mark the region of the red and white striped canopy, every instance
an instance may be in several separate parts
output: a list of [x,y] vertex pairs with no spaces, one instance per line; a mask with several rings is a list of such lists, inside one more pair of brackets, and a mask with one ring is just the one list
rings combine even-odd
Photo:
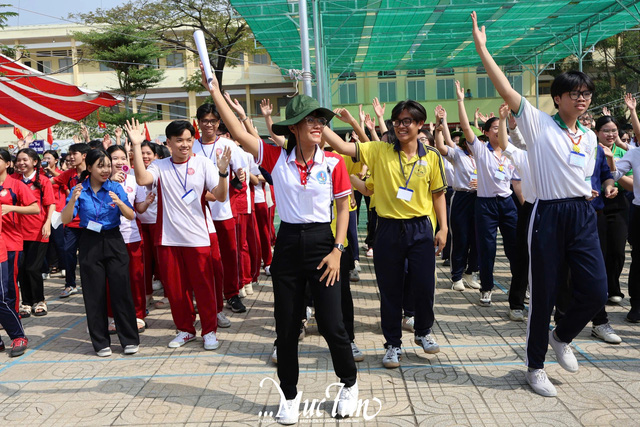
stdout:
[[121,102],[106,92],[96,92],[59,81],[7,57],[0,54],[0,124],[9,124],[35,132],[52,126],[61,121],[72,122],[80,120],[84,118],[100,107],[109,107]]

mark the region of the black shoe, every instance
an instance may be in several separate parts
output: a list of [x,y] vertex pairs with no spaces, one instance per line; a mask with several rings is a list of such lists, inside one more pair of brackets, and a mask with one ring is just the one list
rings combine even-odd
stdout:
[[450,259],[444,259],[442,265],[445,266],[450,266]]
[[241,301],[238,295],[232,297],[227,301],[227,305],[233,312],[237,313],[241,313],[246,312],[246,308],[242,302]]
[[627,315],[626,319],[628,322],[635,323],[640,323],[640,308],[633,308],[633,306]]

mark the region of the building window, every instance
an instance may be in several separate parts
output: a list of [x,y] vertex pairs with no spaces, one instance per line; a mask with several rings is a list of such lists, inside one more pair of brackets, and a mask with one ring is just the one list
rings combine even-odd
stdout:
[[424,80],[407,80],[407,90],[408,98],[414,100],[418,101],[422,101],[426,100],[426,86]]
[[256,99],[254,102],[255,109],[254,110],[252,113],[252,115],[261,115],[261,99]]
[[437,99],[440,100],[451,99],[455,99],[456,96],[455,91],[455,86],[454,79],[439,79],[436,86],[437,92]]
[[184,66],[184,58],[183,54],[179,52],[175,52],[170,54],[166,56],[166,63],[168,68],[180,68]]
[[407,77],[424,77],[425,75],[425,70],[423,69],[419,69],[415,70],[408,70],[407,75]]
[[105,62],[100,62],[99,65],[99,70],[102,71],[114,71],[113,69],[108,66],[107,65]]
[[59,71],[62,73],[72,73],[72,65],[73,63],[71,58],[61,58],[58,60],[59,66]]
[[489,77],[478,77],[477,80],[478,87],[477,94],[479,98],[495,98],[495,88],[492,82]]
[[280,97],[278,98],[277,99],[277,110],[273,111],[274,116],[275,115],[280,115],[280,111],[282,108],[286,108],[287,104],[289,103],[290,99],[286,97]]
[[52,65],[51,61],[47,60],[45,61],[37,61],[37,70],[44,73],[48,73],[52,71]]
[[476,74],[487,74],[486,70],[484,66],[478,66],[476,69]]
[[396,76],[396,72],[394,71],[381,71],[379,72],[378,73],[378,78],[395,78]]
[[152,58],[149,63],[149,64],[145,66],[157,69],[159,68],[159,59],[157,58]]
[[436,76],[445,76],[454,75],[454,69],[452,68],[437,68],[436,71]]
[[185,102],[177,101],[173,101],[175,102],[170,103],[169,110],[170,116],[170,120],[178,120],[187,118],[187,108]]
[[343,83],[339,85],[339,104],[357,104],[357,87],[356,83]]
[[343,72],[338,76],[338,80],[344,81],[349,80],[355,80],[356,78],[356,73],[354,72]]
[[380,102],[396,102],[396,81],[390,81],[388,82],[379,82],[379,92]]
[[24,61],[24,65],[31,68],[32,66],[32,62],[30,61]]
[[517,91],[518,93],[522,95],[523,89],[523,82],[522,75],[516,75],[512,76],[507,77],[513,89]]
[[262,64],[266,65],[269,64],[269,59],[267,54],[266,53],[264,54],[254,54],[253,57],[253,62],[256,64]]

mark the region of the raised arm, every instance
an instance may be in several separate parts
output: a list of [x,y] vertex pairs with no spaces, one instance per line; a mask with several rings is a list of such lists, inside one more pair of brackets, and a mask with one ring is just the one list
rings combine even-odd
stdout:
[[435,142],[435,146],[442,156],[447,156],[449,148],[444,142],[444,138],[443,129],[445,126],[443,121],[441,124],[439,119],[443,118],[442,115],[443,115],[442,111],[445,110],[439,105],[435,108],[436,121],[437,125],[435,129],[434,138]]
[[368,142],[369,139],[363,129],[360,125],[350,113],[347,109],[343,108],[339,108],[334,110],[335,116],[337,118],[345,123],[349,124],[354,130],[358,136],[360,142]]
[[278,135],[275,134],[272,129],[273,122],[272,115],[273,107],[269,100],[265,98],[261,102],[260,106],[261,112],[265,120],[266,125],[272,141],[278,146],[283,147],[286,139],[284,136]]
[[499,112],[499,128],[498,135],[499,143],[500,147],[503,151],[506,150],[509,142],[507,127],[507,120],[509,112],[509,107],[507,103],[503,103],[500,107]]
[[245,130],[251,134],[256,138],[259,139],[260,137],[250,121],[244,109],[237,99],[232,99],[228,92],[225,92],[223,95],[230,108],[237,114],[238,118],[243,124]]
[[636,111],[637,101],[631,93],[627,93],[625,96],[625,103],[630,113],[630,118],[636,138],[640,138],[640,120]]
[[473,26],[473,37],[475,44],[476,50],[479,55],[485,69],[494,86],[500,95],[507,103],[512,111],[518,112],[520,108],[522,97],[519,93],[512,88],[507,78],[496,63],[487,49],[486,44],[487,40],[485,26],[478,28],[477,15],[474,10],[471,15]]
[[464,88],[460,87],[460,82],[456,80],[456,89],[457,99],[459,114],[460,125],[463,132],[468,143],[472,144],[476,136],[471,127],[469,123],[467,114],[465,109],[464,102]]
[[379,141],[380,139],[376,131],[375,126],[375,119],[371,118],[369,114],[365,114],[365,124],[368,129],[369,129],[371,136],[371,140],[375,141]]
[[329,127],[325,125],[323,132],[322,139],[330,145],[334,150],[340,154],[346,155],[352,157],[356,157],[356,144],[352,143],[346,142]]
[[376,96],[372,103],[380,128],[381,135],[389,131],[387,127],[384,119],[384,115],[386,107],[386,102],[382,106]]
[[[449,147],[455,148],[456,144],[453,142],[448,124],[447,117],[447,113],[444,107],[438,106],[437,106],[435,111],[438,111],[438,107],[439,107],[442,112],[443,133],[444,139],[445,144]],[[437,112],[436,114],[437,117]]]
[[153,175],[146,170],[143,160],[141,150],[141,143],[145,140],[143,127],[142,127],[137,119],[132,119],[132,122],[127,121],[124,127],[128,135],[129,142],[132,144],[133,152],[133,164],[137,185],[147,186],[153,184],[154,180]]

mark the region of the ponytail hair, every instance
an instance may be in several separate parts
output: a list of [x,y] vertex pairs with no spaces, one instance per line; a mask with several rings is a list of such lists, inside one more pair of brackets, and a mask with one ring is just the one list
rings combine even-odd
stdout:
[[96,165],[100,166],[100,162],[104,162],[104,159],[107,158],[111,160],[111,155],[103,149],[92,149],[87,153],[85,161],[86,165],[86,169],[81,173],[80,178],[80,182],[82,182],[88,178],[90,174],[89,167],[93,167]]
[[25,148],[20,150],[17,154],[25,154],[29,157],[36,162],[35,171],[34,181],[33,183],[35,187],[39,190],[40,196],[40,204],[42,208],[43,194],[42,184],[40,180],[41,168],[41,160],[39,155],[34,149],[30,148]]

